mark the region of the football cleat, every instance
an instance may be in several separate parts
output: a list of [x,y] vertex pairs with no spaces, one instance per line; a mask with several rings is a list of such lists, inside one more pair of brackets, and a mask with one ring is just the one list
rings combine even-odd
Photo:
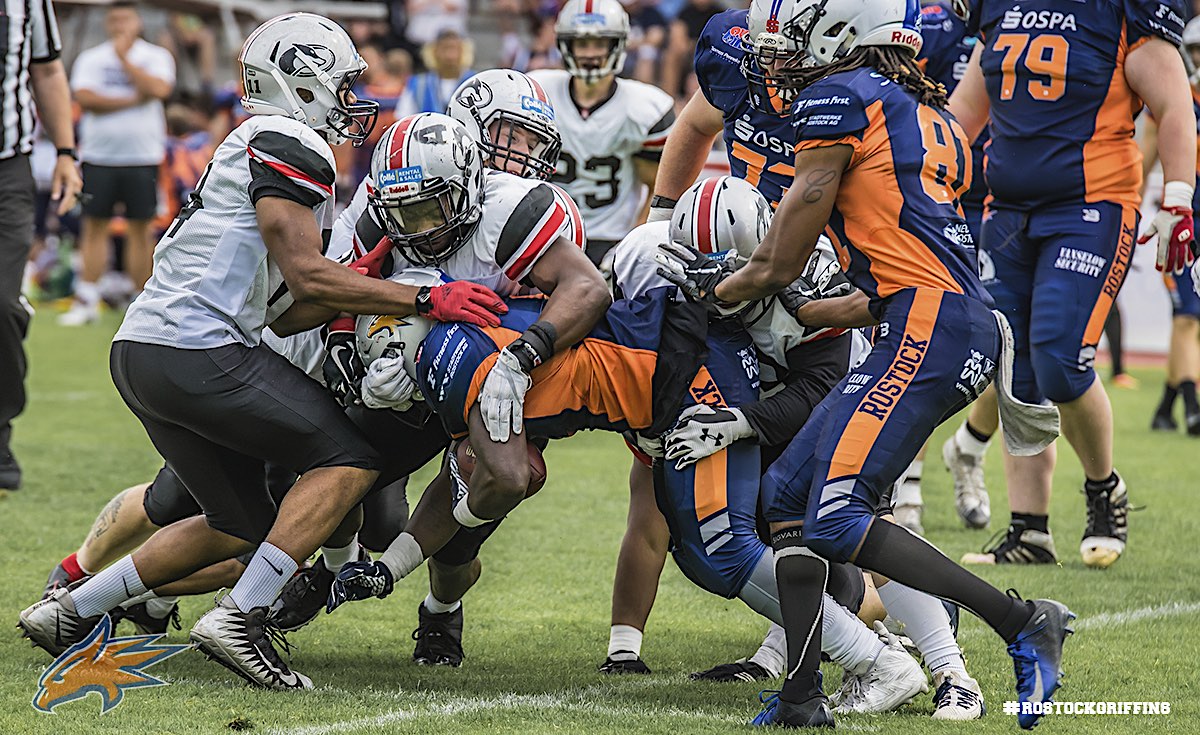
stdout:
[[948,470],[952,473],[955,493],[955,508],[961,520],[968,528],[985,528],[990,522],[990,498],[986,489],[983,470],[983,458],[974,456],[961,450],[953,435],[943,445],[943,458]]
[[1088,519],[1080,549],[1083,561],[1088,567],[1104,569],[1109,567],[1118,560],[1125,548],[1127,537],[1127,518],[1129,510],[1126,487],[1123,479],[1118,476],[1118,482],[1115,488],[1107,492],[1096,492],[1084,491],[1087,498]]
[[[272,611],[272,622],[284,632],[295,632],[315,619],[327,602],[337,574],[327,568],[323,557],[309,567],[298,570],[288,582],[281,593],[278,604]],[[359,545],[359,562],[371,562],[370,556],[365,547]]]
[[922,518],[924,507],[922,504],[912,504],[906,503],[895,505],[892,510],[894,522],[919,536],[923,536],[924,530],[922,522]]
[[695,672],[689,675],[690,680],[698,681],[725,682],[743,681],[747,682],[768,680],[776,677],[760,665],[747,659],[743,658],[734,662],[719,665],[705,671]]
[[1200,436],[1200,412],[1186,412],[1185,417],[1186,431],[1189,436]]
[[923,671],[913,658],[904,648],[898,639],[877,622],[876,631],[887,641],[869,670],[861,675],[854,675],[846,671],[841,689],[835,696],[835,713],[879,713],[894,710],[910,701],[918,694],[928,691],[928,685]]
[[416,643],[413,654],[413,659],[417,664],[424,665],[459,667],[464,659],[462,643],[464,615],[462,605],[450,612],[440,614],[430,613],[422,603],[419,607],[419,627],[411,634]]
[[114,626],[122,620],[127,620],[133,624],[139,635],[165,635],[168,631],[169,626],[173,626],[176,630],[181,630],[181,622],[178,603],[173,604],[165,616],[159,617],[150,613],[147,603],[143,602],[127,607],[118,607],[110,612]]
[[1156,413],[1152,419],[1151,430],[1153,431],[1174,432],[1178,430],[1178,424],[1171,414]]
[[65,570],[60,562],[49,575],[43,593],[42,599],[48,599],[57,589],[66,587],[76,581],[83,581],[88,579],[93,575],[86,575],[77,580],[72,580],[69,573]]
[[[1008,653],[1013,659],[1016,678],[1016,688],[1019,702],[1051,702],[1053,693],[1061,686],[1062,669],[1061,662],[1063,645],[1067,636],[1074,632],[1068,625],[1076,616],[1064,605],[1054,600],[1034,600],[1034,613],[1015,641],[1008,646]],[[1022,729],[1032,729],[1043,715],[1030,713],[1026,714],[1023,707],[1017,721]],[[1010,594],[1015,596],[1015,591],[1009,590]]]
[[1013,521],[1006,531],[1001,532],[989,540],[990,548],[986,544],[982,553],[966,553],[961,560],[962,564],[1056,564],[1058,560],[1051,534],[1026,528],[1022,521]]
[[336,576],[331,586],[326,604],[326,612],[330,613],[345,602],[363,600],[371,598],[384,598],[390,594],[394,586],[393,576],[389,568],[381,562],[358,561],[345,565]]
[[20,613],[18,626],[23,632],[23,636],[31,640],[34,645],[41,648],[55,658],[73,645],[84,639],[100,621],[103,615],[83,617],[78,614],[69,593],[70,589],[78,586],[77,582],[69,587],[57,589],[48,597],[27,608]]
[[286,653],[291,650],[283,634],[269,619],[269,607],[263,606],[242,613],[226,594],[220,599],[215,607],[199,619],[191,631],[189,638],[200,651],[253,685],[269,689],[286,691],[311,689],[313,685],[308,677],[290,669],[275,649],[273,642],[279,643]]
[[[629,651],[618,651],[609,655],[603,663],[598,666],[598,672],[606,674],[622,675],[627,674],[648,675],[652,673],[651,669],[646,665],[639,655]],[[613,658],[619,655],[623,658]]]
[[816,687],[805,701],[800,703],[789,702],[780,698],[781,691],[771,690],[759,692],[759,699],[764,708],[753,718],[750,725],[760,727],[782,727],[793,728],[826,727],[831,728],[835,727],[834,717],[828,706],[828,702],[820,687],[820,674],[816,678]]
[[943,671],[934,676],[935,693],[933,699],[935,710],[931,718],[937,720],[961,721],[979,719],[986,713],[982,692],[977,682],[966,674],[956,671]]

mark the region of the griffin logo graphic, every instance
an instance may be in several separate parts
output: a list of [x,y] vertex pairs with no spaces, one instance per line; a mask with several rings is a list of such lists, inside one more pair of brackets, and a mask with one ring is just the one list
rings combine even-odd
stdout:
[[316,77],[316,70],[327,72],[333,67],[336,59],[332,50],[324,46],[315,44],[296,44],[287,49],[280,55],[277,63],[282,72],[298,77]]
[[121,703],[126,689],[164,685],[168,683],[145,672],[148,667],[190,648],[186,645],[156,643],[163,635],[148,635],[125,637],[112,637],[113,625],[109,616],[105,615],[88,637],[69,648],[48,667],[39,680],[39,687],[32,700],[32,706],[39,711],[53,714],[55,708],[62,704],[86,697],[90,693],[98,693],[102,703],[101,714],[107,713]]
[[372,321],[368,329],[368,337],[373,337],[385,330],[395,330],[402,326],[406,326],[410,324],[406,317],[386,315],[378,317]]

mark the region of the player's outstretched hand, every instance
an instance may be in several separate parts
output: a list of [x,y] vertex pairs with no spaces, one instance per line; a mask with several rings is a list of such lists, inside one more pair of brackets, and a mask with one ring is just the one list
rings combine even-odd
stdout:
[[736,408],[714,408],[701,404],[684,409],[676,426],[665,437],[665,460],[675,462],[676,470],[683,470],[688,466],[723,449],[738,440],[755,436],[755,432],[750,426],[742,411]]
[[326,605],[326,612],[331,613],[345,602],[363,600],[371,598],[385,598],[393,589],[394,582],[391,571],[381,562],[357,561],[344,565],[334,580]]
[[517,357],[506,348],[500,352],[497,360],[487,375],[481,389],[479,400],[482,418],[492,441],[502,443],[507,441],[511,433],[520,434],[523,428],[524,398],[532,383],[531,377],[523,370]]
[[704,305],[711,311],[724,315],[734,312],[738,305],[722,303],[716,298],[715,290],[719,283],[733,273],[732,265],[711,258],[692,248],[674,243],[667,243],[659,246],[659,250],[656,256],[658,274],[680,288],[688,298]]
[[1190,200],[1186,204],[1164,205],[1154,217],[1149,228],[1138,240],[1138,244],[1144,244],[1156,238],[1157,246],[1156,269],[1162,272],[1179,275],[1195,261],[1195,231]]
[[405,369],[405,359],[402,355],[395,357],[381,357],[375,360],[367,370],[361,384],[362,404],[371,409],[389,409],[402,412],[411,408],[416,385]]
[[508,308],[501,298],[490,289],[481,285],[466,281],[456,281],[438,286],[421,288],[416,301],[417,313],[439,322],[464,322],[483,327],[495,327],[500,325],[499,316],[507,312]]

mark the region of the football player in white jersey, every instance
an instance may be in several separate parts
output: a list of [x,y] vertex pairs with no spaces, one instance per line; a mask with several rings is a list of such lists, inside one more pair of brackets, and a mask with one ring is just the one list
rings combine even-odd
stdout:
[[[268,21],[248,37],[240,58],[249,117],[220,144],[196,190],[156,248],[153,275],[115,336],[110,366],[119,392],[205,514],[163,528],[138,549],[72,591],[63,589],[21,613],[20,625],[35,644],[56,655],[86,635],[108,609],[212,564],[258,547],[237,585],[192,629],[191,638],[204,652],[255,685],[279,689],[311,688],[311,680],[292,670],[276,653],[269,639],[268,609],[296,568],[323,543],[376,479],[379,456],[322,386],[260,343],[265,326],[285,334],[321,325],[339,311],[406,314],[437,310],[455,290],[419,288],[369,278],[324,258],[322,232],[332,224],[334,161],[330,144],[365,140],[375,122],[377,105],[356,100],[350,89],[366,66],[344,29],[322,16],[295,12]],[[302,475],[277,511],[266,487],[264,466],[268,461]],[[468,310],[454,309],[454,318],[489,324]],[[488,293],[481,303],[494,306],[495,295]]]
[[557,127],[562,137],[562,148],[554,181],[564,188],[581,208],[589,240],[586,253],[599,266],[605,254],[636,225],[645,221],[659,159],[675,119],[672,97],[660,89],[641,82],[616,77],[624,62],[630,19],[618,0],[568,0],[559,13],[554,32],[567,70],[537,70],[528,74],[543,86],[555,110]]

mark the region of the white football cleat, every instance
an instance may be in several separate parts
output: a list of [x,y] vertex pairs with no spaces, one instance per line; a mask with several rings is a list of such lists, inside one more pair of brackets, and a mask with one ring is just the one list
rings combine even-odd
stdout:
[[917,695],[929,690],[924,672],[914,659],[908,654],[895,636],[888,633],[877,621],[876,632],[881,631],[887,642],[868,671],[860,676],[853,676],[847,672],[842,688],[835,696],[837,703],[834,713],[879,713],[894,710],[910,701]]
[[931,719],[939,720],[962,721],[978,719],[982,718],[986,711],[981,690],[977,682],[966,674],[956,671],[943,671],[934,676],[935,693],[933,699],[935,710]]
[[225,595],[218,601],[217,606],[199,619],[191,631],[189,638],[201,651],[253,685],[276,690],[300,690],[313,689],[312,681],[304,675],[290,669],[275,650],[271,640],[279,642],[287,650],[287,643],[282,633],[269,619],[270,610],[265,605],[244,613],[235,606],[229,595]]
[[78,327],[87,325],[96,322],[99,318],[99,308],[95,305],[87,305],[78,301],[74,301],[68,310],[58,316],[57,322],[60,326],[73,327]]
[[1126,546],[1129,510],[1126,486],[1123,479],[1118,476],[1118,482],[1115,488],[1106,493],[1090,493],[1085,489],[1088,506],[1088,521],[1080,548],[1082,559],[1088,567],[1105,569],[1109,567],[1117,561],[1124,551]]
[[983,458],[974,456],[961,450],[953,435],[943,445],[943,456],[947,469],[952,473],[955,493],[955,507],[960,518],[968,528],[986,528],[990,522],[990,500],[985,483],[983,469]]
[[52,656],[57,657],[73,645],[84,639],[102,619],[102,615],[84,618],[77,613],[68,588],[62,587],[20,613],[18,626],[23,632],[23,636],[31,640],[34,645],[43,649]]

